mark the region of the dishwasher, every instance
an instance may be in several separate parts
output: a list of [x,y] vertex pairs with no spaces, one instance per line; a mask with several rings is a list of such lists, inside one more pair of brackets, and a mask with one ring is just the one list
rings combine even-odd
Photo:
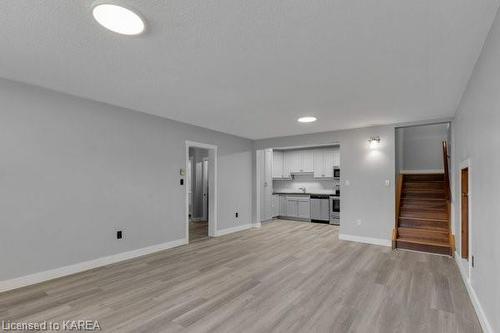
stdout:
[[310,195],[310,206],[311,222],[320,223],[329,223],[330,219],[330,202],[329,195]]

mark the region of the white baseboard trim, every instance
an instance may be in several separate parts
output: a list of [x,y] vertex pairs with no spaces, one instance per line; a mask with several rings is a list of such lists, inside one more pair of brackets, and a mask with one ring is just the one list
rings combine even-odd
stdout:
[[476,313],[480,322],[482,328],[485,333],[492,333],[494,332],[490,323],[488,320],[475,291],[469,281],[467,275],[467,273],[460,262],[460,257],[459,253],[455,251],[455,261],[458,267],[464,283]]
[[256,223],[252,224],[252,227],[255,228],[260,228],[262,226],[261,222]]
[[0,292],[3,292],[23,287],[74,274],[96,268],[108,265],[122,261],[142,256],[187,244],[186,238],[173,241],[134,250],[116,254],[91,260],[46,271],[36,273],[8,280],[0,281]]
[[339,234],[339,239],[341,240],[352,241],[362,243],[391,247],[392,245],[392,241],[390,240],[382,239],[367,237],[358,236],[345,234]]
[[216,237],[226,235],[232,233],[249,229],[254,225],[251,224],[245,224],[247,225],[238,226],[224,229],[220,230],[217,230],[215,234]]
[[421,170],[400,170],[400,174],[444,174],[444,169],[423,169]]

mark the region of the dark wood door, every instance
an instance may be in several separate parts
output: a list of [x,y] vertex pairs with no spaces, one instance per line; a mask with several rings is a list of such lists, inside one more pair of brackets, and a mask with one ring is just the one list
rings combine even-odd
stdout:
[[469,170],[470,169],[466,168],[461,170],[461,224],[461,254],[462,258],[468,259],[469,255],[469,196],[468,198],[469,190]]

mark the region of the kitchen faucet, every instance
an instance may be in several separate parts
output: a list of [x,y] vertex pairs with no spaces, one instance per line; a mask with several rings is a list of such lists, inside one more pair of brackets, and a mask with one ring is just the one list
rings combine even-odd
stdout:
[[306,188],[304,187],[299,187],[298,189],[302,191],[304,193],[306,193]]

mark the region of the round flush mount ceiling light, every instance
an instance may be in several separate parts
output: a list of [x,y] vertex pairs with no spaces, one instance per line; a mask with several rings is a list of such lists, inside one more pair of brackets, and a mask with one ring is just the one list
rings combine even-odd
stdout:
[[98,4],[93,9],[92,13],[96,21],[107,29],[120,34],[129,35],[137,35],[142,33],[145,29],[145,24],[142,18],[136,13],[129,9],[113,4]]
[[297,121],[301,123],[309,123],[314,122],[318,119],[316,117],[310,116],[306,116],[304,117],[299,117]]

